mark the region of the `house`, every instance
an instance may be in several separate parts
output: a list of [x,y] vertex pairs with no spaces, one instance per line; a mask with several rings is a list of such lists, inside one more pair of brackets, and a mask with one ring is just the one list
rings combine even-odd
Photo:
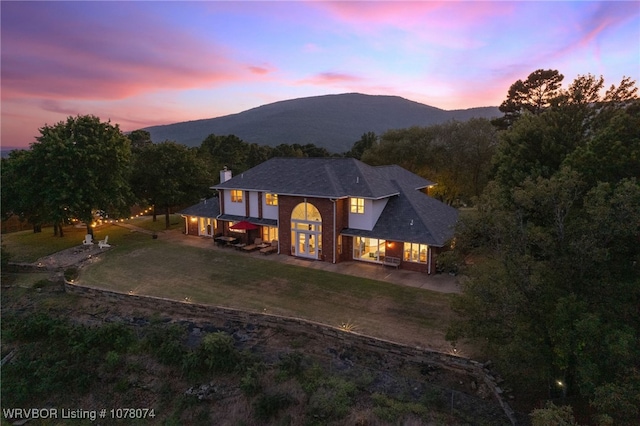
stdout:
[[[458,215],[457,210],[429,196],[426,191],[435,184],[398,166],[370,166],[352,158],[273,158],[234,177],[229,170],[221,170],[221,183],[212,187],[218,191],[219,196],[206,200],[181,212],[185,219],[186,234],[212,237],[216,235],[232,236],[247,243],[259,237],[266,242],[278,241],[278,254],[336,263],[351,260],[391,265],[404,269],[434,273],[435,269],[435,255],[448,247]],[[255,230],[234,230],[229,228],[242,220],[257,226]]]

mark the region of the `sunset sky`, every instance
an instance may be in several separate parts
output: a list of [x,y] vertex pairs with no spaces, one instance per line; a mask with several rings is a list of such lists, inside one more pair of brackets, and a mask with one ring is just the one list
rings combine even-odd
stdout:
[[510,85],[537,69],[556,69],[565,75],[565,88],[577,75],[603,75],[606,85],[618,84],[624,75],[640,82],[640,1],[500,2],[397,2],[139,2],[21,2],[1,1],[1,147],[25,147],[34,141],[40,127],[57,123],[70,115],[91,114],[120,125],[125,132],[148,126],[227,115],[284,99],[350,92],[398,96],[444,109],[497,106],[504,100]]

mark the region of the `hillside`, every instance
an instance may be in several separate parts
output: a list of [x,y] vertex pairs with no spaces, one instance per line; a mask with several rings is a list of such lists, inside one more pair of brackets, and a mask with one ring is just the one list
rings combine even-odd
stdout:
[[288,100],[265,105],[236,114],[215,118],[198,120],[145,128],[151,135],[153,141],[157,143],[166,140],[173,140],[189,146],[198,146],[210,134],[222,135],[233,134],[250,143],[272,146],[297,143],[302,145],[312,143],[336,153],[347,151],[365,133],[370,131],[380,134],[390,129],[406,128],[413,126],[427,126],[446,122],[452,120],[465,121],[475,117],[482,118],[492,118],[501,115],[497,107],[486,107],[447,111],[395,96],[376,96],[352,93],[348,94],[329,95]]

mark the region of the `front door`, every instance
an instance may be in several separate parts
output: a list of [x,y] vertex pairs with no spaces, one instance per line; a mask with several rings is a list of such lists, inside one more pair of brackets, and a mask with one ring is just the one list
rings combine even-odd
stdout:
[[317,241],[316,243],[317,236],[312,234],[303,232],[296,232],[297,246],[297,254],[298,256],[316,259],[318,258]]

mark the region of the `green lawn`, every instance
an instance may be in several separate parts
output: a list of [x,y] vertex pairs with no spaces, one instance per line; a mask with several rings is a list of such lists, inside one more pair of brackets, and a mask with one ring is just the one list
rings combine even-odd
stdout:
[[[145,216],[127,221],[127,223],[131,224],[144,229],[152,231],[161,232],[166,230],[166,224],[164,215],[157,215],[157,219],[154,223],[151,216]],[[170,214],[170,229],[175,229],[184,227],[184,219],[180,215],[176,214]]]
[[[395,341],[446,350],[451,347],[443,338],[453,314],[449,306],[449,295],[367,279],[285,264],[269,258],[213,248],[207,249],[188,246],[162,238],[155,240],[148,235],[113,225],[103,225],[95,229],[95,239],[101,239],[108,235],[112,247],[102,255],[100,261],[81,270],[78,283],[121,291],[194,302],[303,318],[335,326],[347,323],[353,326],[355,331]],[[39,234],[23,232],[3,236],[3,240],[14,261],[31,261],[59,250],[80,244],[85,234],[85,229],[65,229],[65,238],[55,237],[47,230]],[[164,221],[153,222],[147,217],[128,221],[137,226],[153,230],[159,222],[164,228]],[[172,227],[182,227],[181,218],[172,218]]]
[[190,247],[162,240],[150,240],[147,235],[133,233],[105,253],[101,261],[81,271],[78,283],[114,290],[242,309],[303,318],[336,326],[346,323],[354,325],[356,331],[406,343],[447,349],[451,346],[443,339],[452,314],[449,305],[449,295],[361,278],[291,265],[238,252]]
[[[81,244],[86,234],[86,228],[77,228],[73,226],[68,226],[63,229],[63,237],[54,236],[53,232],[53,228],[43,228],[42,232],[36,233],[32,231],[23,231],[12,233],[2,235],[2,243],[11,256],[11,261],[16,262],[34,262],[40,258]],[[110,241],[121,236],[132,232],[127,229],[113,225],[108,224],[97,226],[94,230],[94,240],[104,239],[108,234]]]

